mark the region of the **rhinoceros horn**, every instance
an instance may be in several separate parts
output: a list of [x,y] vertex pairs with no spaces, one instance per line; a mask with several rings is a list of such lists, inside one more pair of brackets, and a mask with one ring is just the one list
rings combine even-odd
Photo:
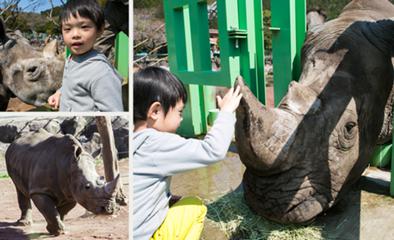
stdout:
[[257,175],[273,174],[290,168],[293,164],[285,156],[289,147],[294,139],[294,135],[293,131],[297,128],[297,118],[287,112],[280,109],[268,109],[262,104],[258,100],[244,83],[242,77],[238,77],[235,84],[241,87],[241,91],[243,95],[239,106],[236,113],[237,117],[235,132],[237,147],[243,163],[250,169],[255,170]]
[[111,196],[114,196],[118,190],[119,188],[119,180],[120,176],[119,174],[111,181],[106,183],[105,188],[104,186],[105,193]]

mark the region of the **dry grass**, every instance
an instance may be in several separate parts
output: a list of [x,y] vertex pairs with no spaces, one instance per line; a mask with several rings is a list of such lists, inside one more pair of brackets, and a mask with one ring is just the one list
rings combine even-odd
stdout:
[[244,240],[292,240],[312,240],[323,239],[321,232],[322,232],[322,228],[319,226],[307,226],[285,225],[274,223],[256,215],[249,209],[244,200],[243,196],[243,192],[238,190],[227,194],[213,201],[208,204],[208,218],[219,226],[220,229],[226,234],[228,239],[235,240],[241,239]]

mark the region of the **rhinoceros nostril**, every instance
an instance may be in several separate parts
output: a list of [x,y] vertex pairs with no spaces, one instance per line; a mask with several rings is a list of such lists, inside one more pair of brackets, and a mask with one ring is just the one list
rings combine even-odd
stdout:
[[27,80],[31,81],[35,81],[39,80],[40,76],[42,72],[40,67],[36,65],[37,66],[31,66],[27,67],[25,71],[26,71],[27,79]]
[[35,71],[39,68],[36,66],[31,66],[33,67],[29,67],[27,70],[27,72],[32,73],[37,72]]

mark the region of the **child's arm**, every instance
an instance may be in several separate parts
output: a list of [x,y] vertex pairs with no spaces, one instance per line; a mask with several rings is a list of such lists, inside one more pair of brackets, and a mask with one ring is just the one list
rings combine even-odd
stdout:
[[239,87],[234,92],[232,88],[223,99],[219,97],[218,99],[221,110],[216,121],[208,133],[203,140],[191,139],[185,139],[175,134],[165,133],[158,134],[158,137],[152,139],[151,146],[157,146],[154,152],[158,155],[151,157],[162,175],[172,175],[181,172],[206,166],[221,160],[224,159],[230,145],[234,131],[235,117],[233,113],[238,106],[242,96],[239,92]]

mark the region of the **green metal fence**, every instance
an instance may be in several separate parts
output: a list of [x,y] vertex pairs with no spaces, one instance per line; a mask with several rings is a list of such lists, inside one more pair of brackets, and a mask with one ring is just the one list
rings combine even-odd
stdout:
[[[206,86],[232,86],[237,76],[242,75],[249,87],[261,102],[266,103],[264,68],[264,49],[262,17],[262,0],[217,0],[217,9],[220,55],[220,71],[212,71],[211,66],[207,6],[207,0],[164,0],[164,6],[170,70],[180,78],[187,86],[190,98],[190,102],[186,105],[184,119],[179,132],[184,135],[191,136],[202,134],[206,132],[206,119],[210,110],[215,107],[212,88]],[[273,39],[274,50],[273,55],[274,62],[275,102],[279,102],[287,90],[288,84],[293,79],[297,80],[300,72],[300,50],[305,34],[305,0],[299,0],[296,5],[294,0],[277,0],[271,2],[273,28],[271,28],[275,33]]]

